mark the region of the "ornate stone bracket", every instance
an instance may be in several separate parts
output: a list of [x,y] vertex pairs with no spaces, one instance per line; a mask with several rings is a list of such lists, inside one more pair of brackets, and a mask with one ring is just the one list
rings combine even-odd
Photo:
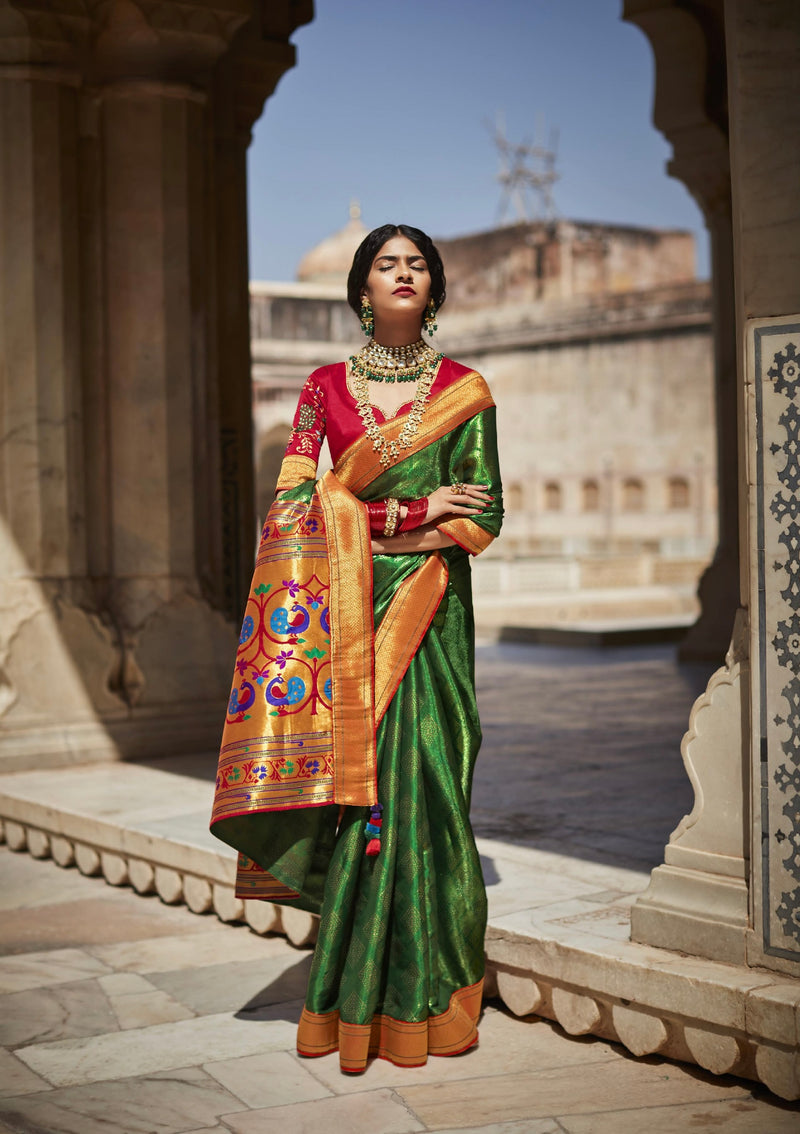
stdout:
[[693,810],[679,822],[665,850],[665,863],[653,871],[650,885],[631,910],[631,940],[743,965],[746,960],[746,937],[749,926],[748,893],[749,866],[747,848],[748,817],[745,811],[745,771],[743,763],[743,739],[746,734],[746,700],[747,632],[745,612],[740,609],[725,666],[714,672],[704,693],[695,701],[680,751],[695,794]]

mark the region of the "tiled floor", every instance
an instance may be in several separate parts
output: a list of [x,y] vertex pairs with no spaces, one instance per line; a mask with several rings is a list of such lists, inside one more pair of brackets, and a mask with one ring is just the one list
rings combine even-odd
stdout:
[[81,875],[0,847],[0,1132],[19,1134],[191,1134],[386,1134],[443,1130],[487,1134],[785,1134],[800,1129],[800,1112],[747,1081],[713,1076],[656,1058],[636,1061],[616,1045],[590,1038],[572,1039],[546,1020],[514,1018],[491,1002],[485,1007],[479,1047],[459,1058],[430,1060],[424,1068],[404,1070],[376,1060],[361,1077],[340,1074],[336,1055],[306,1061],[294,1055],[294,1039],[310,955],[279,938],[260,938],[242,926],[227,925]]

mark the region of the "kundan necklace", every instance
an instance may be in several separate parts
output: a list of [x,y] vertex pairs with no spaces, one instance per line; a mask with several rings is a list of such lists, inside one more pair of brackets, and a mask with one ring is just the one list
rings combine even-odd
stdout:
[[[381,430],[376,420],[370,399],[368,382],[373,376],[366,368],[357,366],[357,356],[351,357],[351,382],[358,412],[364,425],[367,437],[372,441],[374,450],[379,453],[380,464],[386,469],[400,458],[400,450],[408,448],[418,431],[442,355],[426,347],[432,357],[432,361],[423,366],[418,382],[413,402],[406,421],[396,439],[390,441]],[[401,350],[406,348],[382,348]]]
[[413,343],[400,346],[385,346],[378,343],[372,338],[356,355],[350,356],[351,373],[363,375],[367,380],[390,383],[418,381],[426,372],[433,372],[444,355],[436,352],[421,339]]

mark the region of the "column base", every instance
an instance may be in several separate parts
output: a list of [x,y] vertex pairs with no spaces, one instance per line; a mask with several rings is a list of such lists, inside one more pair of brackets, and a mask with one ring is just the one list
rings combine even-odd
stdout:
[[718,961],[742,965],[747,965],[747,934],[749,929],[747,884],[743,878],[725,877],[663,864],[653,871],[649,888],[633,905],[631,911],[631,939],[636,942]]

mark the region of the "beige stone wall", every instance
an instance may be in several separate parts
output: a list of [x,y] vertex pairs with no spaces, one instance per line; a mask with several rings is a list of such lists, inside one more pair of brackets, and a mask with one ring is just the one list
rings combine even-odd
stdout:
[[493,348],[472,351],[461,358],[485,374],[496,399],[508,514],[505,535],[506,552],[564,551],[570,553],[647,545],[672,554],[711,555],[716,533],[713,382],[708,330],[700,327],[680,331],[638,336],[553,343],[505,351]]
[[453,239],[436,241],[447,267],[449,309],[478,308],[512,303],[565,299],[580,295],[602,295],[690,282],[695,279],[694,240],[689,232],[570,221],[521,223]]

